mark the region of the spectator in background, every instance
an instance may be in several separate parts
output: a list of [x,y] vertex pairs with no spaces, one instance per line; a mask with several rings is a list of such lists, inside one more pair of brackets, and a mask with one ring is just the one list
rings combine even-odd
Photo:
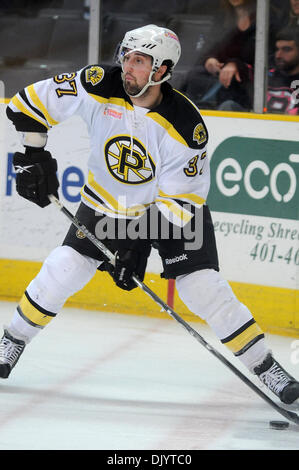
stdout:
[[[201,54],[199,66],[195,67],[189,74],[184,91],[201,107],[214,108],[221,110],[247,111],[252,109],[253,95],[253,75],[255,52],[256,18],[256,0],[222,0],[220,9],[209,42],[210,46]],[[271,25],[269,37],[269,52],[274,51],[274,27]]]
[[289,20],[288,24],[291,25],[298,25],[299,27],[299,0],[289,0],[290,4],[289,16]]
[[287,26],[276,36],[275,66],[269,70],[268,78],[267,107],[268,112],[273,113],[282,113],[294,115],[299,115],[299,93],[296,93],[296,90],[299,86],[299,26]]

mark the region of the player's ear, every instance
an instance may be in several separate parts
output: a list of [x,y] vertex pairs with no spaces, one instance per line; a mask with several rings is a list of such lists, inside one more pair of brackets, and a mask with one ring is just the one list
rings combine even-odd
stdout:
[[156,81],[162,80],[161,79],[166,72],[167,70],[167,66],[165,65],[161,65],[158,70],[153,76],[153,80]]

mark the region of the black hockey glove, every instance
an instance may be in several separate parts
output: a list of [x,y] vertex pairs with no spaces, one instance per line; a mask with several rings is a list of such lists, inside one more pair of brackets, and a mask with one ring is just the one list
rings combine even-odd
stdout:
[[[105,263],[107,270],[112,277],[117,286],[124,290],[129,291],[137,287],[135,283],[132,279],[133,274],[141,280],[139,281],[143,281],[145,274],[147,264],[147,260],[151,250],[151,245],[137,240],[130,246],[126,247],[118,247],[118,249],[115,253],[115,267],[110,263]],[[125,245],[128,243],[126,240]]]
[[13,163],[16,173],[16,188],[19,195],[43,208],[51,203],[50,202],[47,195],[54,194],[58,199],[58,194],[57,192],[59,185],[56,173],[57,169],[57,162],[48,151],[40,150],[31,151],[26,148],[26,154],[16,152],[13,157]]
[[137,287],[135,283],[132,279],[133,274],[137,276],[141,281],[143,281],[145,274],[148,256],[147,254],[133,250],[121,250],[116,252],[115,259],[115,264],[113,272],[113,279],[117,286],[124,290],[129,291]]

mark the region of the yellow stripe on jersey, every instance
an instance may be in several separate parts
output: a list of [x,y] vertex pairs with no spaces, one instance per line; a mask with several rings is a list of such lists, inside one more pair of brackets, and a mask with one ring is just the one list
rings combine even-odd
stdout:
[[124,211],[119,211],[110,209],[95,200],[94,200],[87,196],[84,192],[84,187],[83,187],[80,192],[81,196],[90,204],[103,213],[108,214],[118,215],[122,215],[130,217],[139,217],[145,213],[145,206],[148,206],[149,204],[142,206],[138,206],[139,207],[143,207],[143,210],[137,210],[135,205],[129,208]]
[[104,206],[103,205],[87,196],[84,192],[84,186],[83,186],[80,192],[81,195],[88,203],[92,205],[96,208],[101,212],[110,213],[115,213],[115,211],[109,209]]
[[90,199],[84,191],[84,186],[81,191],[81,195],[91,204],[96,207],[100,210],[106,213],[112,213],[116,215],[134,216],[135,217],[140,216],[145,213],[146,207],[150,206],[151,203],[141,204],[135,205],[130,207],[126,207],[122,205],[107,191],[95,181],[94,174],[89,170],[88,177],[88,184],[95,192],[95,196],[99,195],[98,196],[105,201],[103,202],[109,205],[113,209],[110,209],[95,200]]
[[99,195],[102,198],[110,204],[113,208],[121,211],[125,211],[127,209],[119,203],[113,196],[95,181],[94,174],[90,171],[89,170],[88,177],[88,185],[92,187]]
[[24,114],[37,121],[47,128],[48,130],[49,128],[49,127],[44,121],[33,114],[24,106],[18,98],[17,96],[14,96],[11,101],[12,104]]
[[33,84],[26,88],[30,97],[37,108],[42,112],[45,117],[47,121],[51,126],[59,124],[58,123],[58,121],[54,120],[51,116],[46,108],[38,96],[34,88]]
[[156,202],[160,202],[167,206],[167,209],[182,221],[185,223],[189,222],[193,216],[189,211],[187,211],[178,204],[173,201],[169,201],[164,199],[158,198],[156,198]]
[[88,176],[88,183],[99,195],[102,198],[109,203],[112,208],[116,211],[124,214],[129,215],[129,212],[133,213],[134,212],[139,211],[144,212],[144,208],[149,206],[150,204],[151,203],[143,204],[139,204],[128,208],[120,204],[112,195],[96,182],[93,174],[90,170]]
[[159,196],[167,198],[178,199],[182,199],[190,201],[197,205],[202,205],[205,203],[205,199],[204,199],[201,197],[191,193],[186,193],[171,195],[164,193],[161,189],[159,192]]
[[188,147],[189,147],[185,139],[179,134],[171,123],[166,119],[159,114],[155,112],[149,112],[146,116],[152,119],[164,128],[170,136],[182,144]]
[[[95,181],[94,174],[89,170],[88,179],[88,184],[95,192],[102,199],[112,207],[112,210],[107,208],[99,203],[90,199],[84,192],[84,186],[81,191],[81,195],[91,204],[106,213],[112,213],[129,216],[141,216],[145,211],[144,209],[153,203],[149,203],[142,205],[138,205],[127,208],[122,205],[109,193]],[[191,213],[183,208],[173,200],[167,200],[167,198],[173,199],[174,198],[185,198],[197,204],[202,205],[205,201],[204,199],[194,194],[187,194],[169,195],[161,191],[160,190],[159,197],[155,202],[160,202],[167,206],[168,210],[185,223],[189,222],[192,217]]]
[[41,328],[45,327],[56,315],[56,314],[47,311],[41,308],[39,309],[37,304],[30,299],[29,295],[25,292],[21,299],[18,307],[18,311],[21,316],[29,323],[34,326]]
[[104,104],[109,102],[109,103],[123,107],[127,109],[128,110],[134,110],[134,107],[128,102],[125,99],[121,98],[113,97],[105,98],[101,96],[100,96],[90,93],[87,94],[97,101]]
[[247,348],[263,337],[264,337],[263,332],[254,320],[251,320],[241,328],[227,338],[220,341],[227,346],[236,356],[240,355],[247,350]]
[[176,89],[172,89],[176,92],[184,97],[198,112],[200,112],[198,107],[194,104],[196,103],[192,103],[194,102],[192,101],[185,95],[180,91]]

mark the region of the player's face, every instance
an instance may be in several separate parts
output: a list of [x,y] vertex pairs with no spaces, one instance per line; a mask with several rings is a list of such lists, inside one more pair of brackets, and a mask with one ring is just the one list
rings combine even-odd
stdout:
[[276,42],[275,62],[278,69],[284,71],[292,71],[295,67],[299,65],[299,52],[297,47],[295,41],[289,41],[281,40]]
[[132,96],[138,94],[147,83],[152,69],[152,61],[151,57],[145,54],[138,52],[129,52],[123,57],[122,68],[123,68],[124,84],[125,91]]

